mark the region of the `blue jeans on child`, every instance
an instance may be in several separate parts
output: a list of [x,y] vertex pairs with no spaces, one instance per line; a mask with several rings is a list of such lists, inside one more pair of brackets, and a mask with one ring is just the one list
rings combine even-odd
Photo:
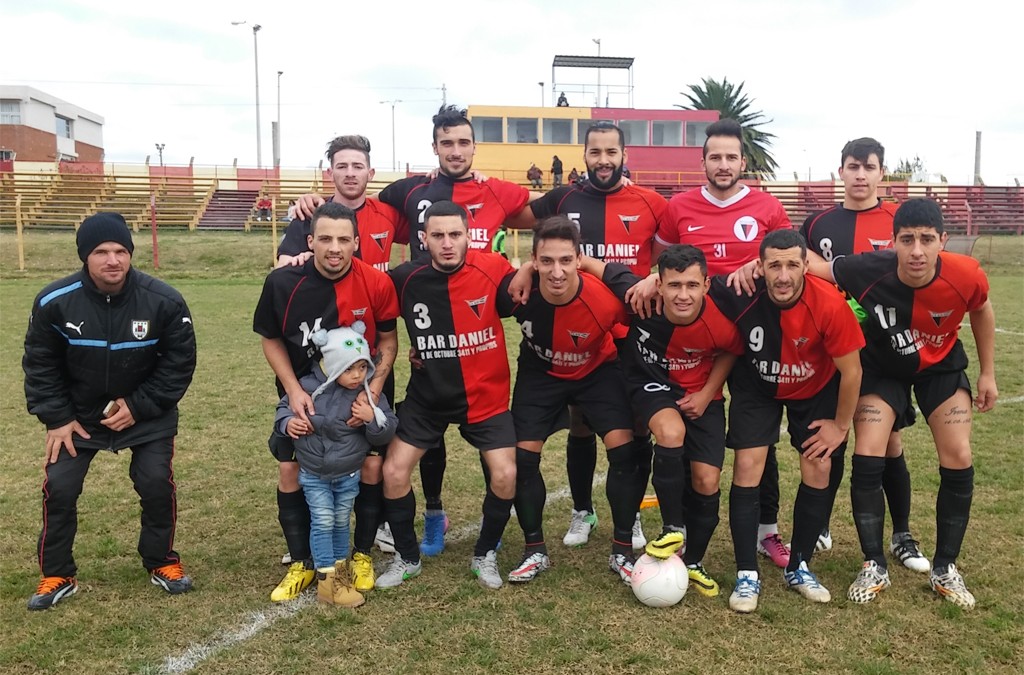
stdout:
[[317,569],[332,567],[336,561],[347,559],[349,550],[350,519],[355,499],[359,491],[360,471],[330,480],[321,479],[300,468],[299,483],[304,492],[310,513],[310,545],[314,563]]

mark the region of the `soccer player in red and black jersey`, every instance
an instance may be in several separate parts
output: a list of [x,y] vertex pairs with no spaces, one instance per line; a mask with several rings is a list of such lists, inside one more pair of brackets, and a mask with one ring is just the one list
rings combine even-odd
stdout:
[[[669,202],[667,214],[656,234],[655,257],[667,245],[681,243],[694,245],[705,254],[710,275],[728,274],[757,259],[760,244],[769,232],[793,228],[784,208],[777,198],[767,193],[738,183],[747,165],[743,152],[742,128],[736,121],[727,118],[709,125],[706,130],[707,137],[703,149],[702,166],[706,174],[707,184],[699,189],[675,195]],[[776,565],[784,567],[789,563],[789,552],[778,533],[779,477],[775,446],[769,448],[761,490],[761,512],[758,531],[758,551],[771,558]],[[648,299],[654,296],[654,276],[647,283],[645,294]]]
[[931,587],[942,597],[968,610],[976,604],[955,564],[959,554],[970,514],[974,479],[971,444],[971,388],[965,372],[968,360],[957,333],[963,317],[969,314],[980,366],[975,405],[980,413],[992,409],[998,396],[994,367],[995,321],[987,278],[976,259],[940,251],[946,238],[940,207],[930,199],[912,199],[903,203],[894,215],[894,250],[837,258],[827,267],[813,270],[834,281],[862,305],[866,313],[867,346],[863,352],[864,377],[854,423],[856,435],[851,481],[852,507],[865,562],[847,595],[854,602],[869,602],[890,585],[883,549],[884,504],[882,486],[886,440],[900,412],[909,405],[911,388],[933,435],[939,460],[940,485],[936,502],[936,551],[930,576]]
[[744,345],[734,324],[725,317],[707,294],[710,286],[704,254],[690,245],[673,245],[658,256],[658,292],[663,309],[662,313],[633,320],[623,353],[623,364],[634,410],[655,435],[653,484],[659,501],[663,523],[663,535],[647,544],[647,553],[655,557],[666,557],[683,542],[682,531],[686,530],[686,548],[683,555],[691,582],[703,596],[717,596],[720,587],[702,566],[703,557],[719,521],[720,479],[725,450],[725,414],[722,387]]
[[416,505],[410,482],[411,472],[427,449],[436,445],[450,424],[458,424],[464,439],[480,450],[490,478],[483,504],[483,519],[470,568],[484,587],[499,588],[502,584],[494,554],[508,520],[515,491],[515,432],[509,408],[510,373],[501,318],[510,315],[514,306],[506,289],[513,271],[507,260],[498,254],[469,250],[468,216],[462,207],[444,200],[432,205],[425,214],[425,241],[431,258],[428,263],[407,262],[390,273],[398,294],[401,313],[421,366],[413,369],[403,403],[398,409],[399,431],[389,447],[384,465],[385,508],[397,552],[387,570],[377,580],[377,587],[393,587],[420,573],[422,566],[413,523]]
[[760,480],[769,446],[778,441],[783,407],[787,412],[789,433],[794,447],[800,451],[801,482],[794,505],[792,551],[784,576],[788,586],[814,602],[828,602],[832,597],[808,568],[832,496],[828,488],[832,452],[844,445],[851,425],[861,381],[860,349],[865,340],[854,315],[837,289],[815,277],[807,277],[806,243],[795,230],[782,230],[767,235],[759,248],[763,279],[758,280],[753,297],[735,293],[720,276],[712,282],[711,294],[722,313],[736,324],[745,343],[745,354],[735,365],[730,380],[730,399],[727,445],[736,450],[730,502],[730,519],[738,571],[736,587],[730,598],[730,608],[741,613],[756,610],[760,588],[755,551]]
[[[370,141],[360,134],[335,137],[328,145],[326,154],[330,167],[328,172],[334,184],[334,195],[327,200],[345,205],[355,211],[360,245],[356,252],[358,258],[380,270],[386,272],[390,265],[391,250],[400,218],[399,212],[381,201],[367,198],[366,193],[368,182],[373,179],[375,172],[370,165]],[[311,255],[307,242],[310,226],[310,219],[295,218],[287,228],[278,249],[278,266],[303,264]]]
[[[339,203],[327,203],[318,208],[312,220],[309,244],[314,256],[301,265],[278,268],[268,275],[254,315],[253,330],[260,335],[264,354],[277,378],[278,395],[287,394],[294,413],[305,422],[314,411],[313,402],[299,384],[299,379],[310,371],[319,355],[310,338],[311,333],[320,328],[327,330],[362,320],[367,326],[366,338],[380,360],[368,387],[378,396],[389,379],[397,351],[397,320],[399,309],[393,284],[385,274],[353,257],[359,245],[353,210]],[[289,437],[274,433],[270,440],[270,450],[279,463],[278,506],[280,521],[293,562],[286,577],[270,596],[273,601],[291,600],[313,581],[309,544],[309,512],[298,481],[299,469]],[[356,512],[355,553],[368,554],[381,513],[381,457],[373,454],[364,463]],[[372,589],[372,564],[367,554],[364,564],[353,565],[364,572],[357,580],[366,589],[366,571]]]
[[[525,552],[521,564],[509,574],[509,582],[529,582],[550,565],[542,527],[546,490],[540,468],[542,445],[558,427],[560,417],[567,404],[572,403],[585,413],[606,445],[609,467],[606,489],[614,523],[610,566],[628,584],[632,569],[631,532],[639,502],[635,488],[637,466],[633,441],[633,422],[621,377],[613,332],[627,320],[623,303],[600,279],[579,271],[581,260],[579,227],[566,216],[553,216],[542,221],[534,230],[532,263],[535,270],[531,292],[525,304],[517,304],[513,315],[521,325],[522,336],[512,408],[517,440],[516,513],[525,536]],[[619,283],[621,295],[635,282],[626,267],[617,266],[625,285]]]
[[[660,224],[667,208],[667,201],[656,192],[627,183],[621,175],[627,156],[622,129],[608,122],[598,122],[588,128],[585,135],[584,158],[590,179],[583,184],[556,188],[529,204],[511,223],[516,227],[531,226],[535,220],[561,214],[577,223],[581,231],[583,255],[606,262],[626,264],[636,275],[646,276],[651,270],[651,251],[654,233]],[[569,530],[562,541],[568,546],[578,546],[587,542],[590,530],[597,522],[592,500],[592,488],[597,456],[596,437],[586,426],[578,410],[570,408],[570,431],[566,448],[566,466],[573,503],[573,512]],[[640,470],[637,476],[637,488],[641,495],[645,491],[650,470],[652,449],[649,440],[637,438]],[[526,265],[512,286],[514,297],[518,297],[520,281],[529,281],[532,270]],[[640,519],[635,518],[633,542],[641,549],[644,544]],[[615,338],[623,338],[626,331],[623,327]]]
[[[829,262],[838,257],[891,248],[893,239],[892,221],[897,205],[878,199],[878,186],[884,175],[884,148],[876,139],[864,137],[848,142],[842,150],[839,174],[844,184],[844,201],[827,210],[809,215],[800,230],[807,241],[809,262],[813,265],[821,260]],[[892,431],[886,450],[883,486],[893,524],[893,533],[890,545],[891,553],[911,570],[926,573],[932,568],[910,531],[909,520],[911,509],[911,482],[903,451],[901,433],[897,430]],[[834,454],[830,487],[834,494],[838,491],[846,462]],[[818,551],[829,550],[833,542],[828,526],[819,537]],[[915,413],[912,405],[902,415],[897,427],[912,424]]]

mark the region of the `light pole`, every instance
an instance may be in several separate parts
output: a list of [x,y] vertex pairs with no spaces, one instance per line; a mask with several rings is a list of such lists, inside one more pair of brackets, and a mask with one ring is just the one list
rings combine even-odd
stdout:
[[164,166],[163,159],[163,151],[165,147],[165,143],[156,143],[155,146],[158,152],[159,158],[159,163],[162,168]]
[[[598,67],[596,107],[601,107],[600,103],[601,101],[600,97],[601,75],[601,69],[602,68]],[[601,55],[601,38],[593,39],[591,40],[597,45],[598,55],[599,58]]]
[[401,103],[403,100],[394,99],[396,100],[384,101],[380,101],[379,104],[391,104],[392,151],[392,171],[397,171],[396,156],[395,125],[395,107],[397,103]]
[[539,80],[538,84],[540,88],[541,103],[541,107],[544,107],[545,103],[544,104],[545,99],[544,94],[544,82]]
[[[257,32],[262,29],[260,24],[253,24],[252,29],[254,40],[255,87],[256,122],[257,160],[257,164],[258,168],[262,168],[262,154],[261,133],[260,110],[259,83],[258,54],[258,45]],[[232,25],[243,25],[247,23],[246,21],[231,21]]]
[[279,70],[277,73],[277,119],[274,125],[273,144],[274,166],[279,168],[281,157],[281,78],[283,71]]

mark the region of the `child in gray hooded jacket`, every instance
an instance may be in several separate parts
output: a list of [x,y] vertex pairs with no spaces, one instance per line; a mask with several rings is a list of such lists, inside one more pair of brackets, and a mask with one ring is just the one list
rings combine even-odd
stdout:
[[[386,445],[394,435],[398,421],[384,395],[376,404],[367,384],[375,371],[369,346],[364,338],[365,324],[357,321],[353,326],[313,332],[310,339],[320,348],[323,359],[299,383],[312,396],[316,413],[309,417],[311,425],[296,416],[290,408],[287,395],[279,402],[275,423],[276,430],[294,439],[295,455],[300,467],[299,481],[310,509],[310,544],[319,583],[318,598],[323,602],[353,607],[364,603],[361,594],[352,587],[350,574],[346,565],[349,549],[349,524],[353,505],[359,489],[360,468],[371,446]],[[365,401],[357,399],[361,391],[366,393]]]

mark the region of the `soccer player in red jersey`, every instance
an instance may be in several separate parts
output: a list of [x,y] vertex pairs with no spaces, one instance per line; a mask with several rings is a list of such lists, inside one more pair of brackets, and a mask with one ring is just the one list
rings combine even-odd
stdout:
[[421,366],[412,370],[404,401],[398,411],[399,429],[388,449],[383,469],[386,518],[392,529],[396,553],[390,565],[376,582],[380,588],[394,587],[421,573],[420,551],[413,526],[416,504],[410,481],[412,470],[428,448],[436,446],[450,424],[458,424],[463,437],[480,451],[490,477],[483,503],[483,519],[470,568],[484,587],[495,589],[503,585],[494,555],[513,505],[516,477],[515,432],[509,408],[510,373],[501,318],[510,315],[514,306],[506,289],[513,271],[507,260],[498,254],[469,250],[468,216],[462,207],[446,200],[431,206],[425,214],[425,242],[431,259],[428,263],[408,262],[391,271],[403,318]]
[[851,481],[852,511],[866,562],[847,594],[853,602],[867,603],[890,585],[883,547],[884,505],[882,486],[887,438],[901,411],[909,405],[911,386],[933,436],[939,460],[940,483],[936,503],[936,550],[929,583],[939,596],[969,610],[975,606],[975,598],[966,587],[956,564],[970,515],[974,478],[971,443],[971,388],[965,372],[968,360],[957,333],[964,316],[969,314],[980,366],[975,405],[980,413],[992,410],[998,395],[994,371],[995,321],[986,275],[974,258],[940,251],[946,238],[940,207],[930,199],[912,199],[903,203],[894,215],[894,250],[837,258],[829,266],[816,266],[814,272],[834,281],[862,305],[866,313],[867,346],[863,353],[864,377],[854,423],[856,435]]
[[[583,184],[556,188],[529,204],[511,223],[516,227],[530,226],[538,219],[560,214],[579,224],[582,241],[582,255],[599,260],[624,264],[636,274],[645,276],[650,272],[653,237],[666,212],[668,202],[656,192],[625,182],[622,174],[627,155],[622,130],[609,122],[598,122],[588,128],[585,135],[584,158],[590,179]],[[570,429],[566,449],[566,465],[573,506],[570,526],[562,542],[569,547],[586,544],[597,519],[592,500],[592,487],[597,457],[596,437],[586,426],[579,411],[570,406]],[[651,463],[652,448],[647,433],[637,437],[640,468],[637,478],[637,489],[641,496],[646,489]],[[519,297],[521,286],[528,292],[532,269],[526,264],[512,285],[514,297]],[[632,538],[634,547],[641,548],[646,544],[637,514]],[[616,338],[626,336],[623,328]]]
[[[312,400],[299,385],[299,379],[309,372],[320,355],[310,340],[311,333],[320,328],[327,330],[361,320],[367,325],[366,339],[380,359],[369,387],[377,396],[385,389],[397,351],[397,320],[399,309],[393,284],[385,274],[353,257],[359,245],[353,210],[339,203],[328,203],[318,208],[312,219],[309,244],[314,256],[301,265],[278,268],[268,275],[254,315],[253,328],[261,337],[264,354],[276,376],[279,395],[287,394],[294,413],[305,422],[314,411]],[[299,469],[290,438],[276,433],[270,437],[270,450],[279,463],[278,500],[279,518],[292,562],[286,577],[270,596],[273,601],[293,600],[313,579],[309,545],[309,512],[298,481]],[[376,453],[367,458],[361,474],[360,497],[356,504],[355,554],[368,554],[381,512],[381,457]],[[367,555],[365,560],[353,559],[360,588],[372,587],[372,566]]]
[[691,582],[703,596],[716,597],[720,588],[701,563],[719,519],[720,479],[725,450],[725,414],[722,387],[743,347],[736,326],[722,314],[708,294],[710,286],[704,254],[692,245],[673,245],[659,255],[657,291],[664,307],[662,313],[633,320],[623,353],[623,364],[634,411],[655,435],[653,484],[658,497],[663,523],[662,535],[646,545],[648,555],[665,558],[683,543],[682,531],[686,531],[686,548],[683,556]]
[[769,445],[778,441],[783,408],[787,410],[789,435],[800,454],[801,482],[794,505],[792,551],[784,576],[788,586],[813,602],[828,602],[832,597],[808,568],[831,498],[828,486],[832,453],[846,442],[856,405],[861,379],[860,348],[864,346],[864,335],[841,294],[834,287],[815,277],[807,277],[806,245],[800,233],[786,229],[768,234],[759,248],[763,279],[758,280],[753,297],[735,293],[720,276],[712,282],[711,294],[722,313],[736,324],[745,343],[745,354],[734,367],[730,380],[730,399],[727,445],[736,450],[730,502],[730,519],[737,564],[737,582],[729,606],[740,613],[756,610],[760,587],[755,557],[759,486]]
[[[327,200],[345,205],[355,211],[360,242],[356,255],[365,262],[382,271],[388,271],[390,264],[391,250],[400,216],[397,210],[378,200],[366,198],[367,183],[374,178],[375,171],[370,165],[370,141],[360,134],[335,137],[328,145],[326,154],[330,167],[328,171],[334,185],[334,194]],[[309,219],[296,217],[289,225],[278,248],[277,268],[286,265],[301,265],[312,255],[307,243],[310,226]]]
[[[729,274],[749,263],[756,264],[760,244],[769,232],[793,228],[784,208],[777,198],[767,193],[738,183],[747,164],[743,154],[742,128],[736,121],[727,118],[709,125],[706,131],[707,136],[703,149],[702,166],[706,174],[707,184],[699,189],[675,195],[669,202],[668,212],[657,232],[654,253],[656,257],[666,245],[681,243],[694,245],[705,254],[710,275]],[[789,563],[789,552],[778,533],[779,476],[775,449],[773,445],[769,450],[761,490],[761,512],[758,531],[758,551],[771,558],[776,565],[784,567]],[[645,295],[647,299],[655,296],[653,275],[646,283]]]
[[[627,320],[623,302],[597,278],[579,271],[581,260],[579,227],[566,216],[553,216],[542,221],[535,230],[533,240],[533,289],[525,304],[517,304],[513,315],[521,326],[522,335],[512,407],[517,439],[516,513],[525,536],[525,552],[521,564],[509,574],[509,582],[529,582],[550,565],[542,527],[546,489],[540,470],[541,450],[548,436],[558,428],[560,415],[571,402],[587,415],[607,448],[609,467],[606,489],[614,523],[610,567],[628,584],[632,569],[631,531],[639,501],[635,488],[637,465],[633,439],[633,421],[621,376],[613,332]],[[621,295],[634,284],[634,277],[622,265],[616,267],[623,282],[619,283]]]
[[[807,241],[809,262],[813,265],[821,260],[829,262],[838,257],[891,248],[893,239],[892,221],[897,205],[878,199],[878,186],[884,175],[884,147],[874,138],[859,138],[847,143],[842,150],[839,174],[844,184],[844,201],[826,210],[809,215],[800,230]],[[897,427],[891,434],[886,450],[883,486],[893,524],[893,533],[890,543],[890,552],[909,569],[923,573],[931,571],[930,563],[920,551],[918,542],[911,533],[909,523],[911,508],[911,482],[903,451],[901,435]],[[830,489],[834,494],[839,490],[846,462],[834,454]],[[829,550],[834,542],[827,524],[818,541],[818,551]],[[896,427],[912,425],[915,414],[913,407],[908,405]]]

